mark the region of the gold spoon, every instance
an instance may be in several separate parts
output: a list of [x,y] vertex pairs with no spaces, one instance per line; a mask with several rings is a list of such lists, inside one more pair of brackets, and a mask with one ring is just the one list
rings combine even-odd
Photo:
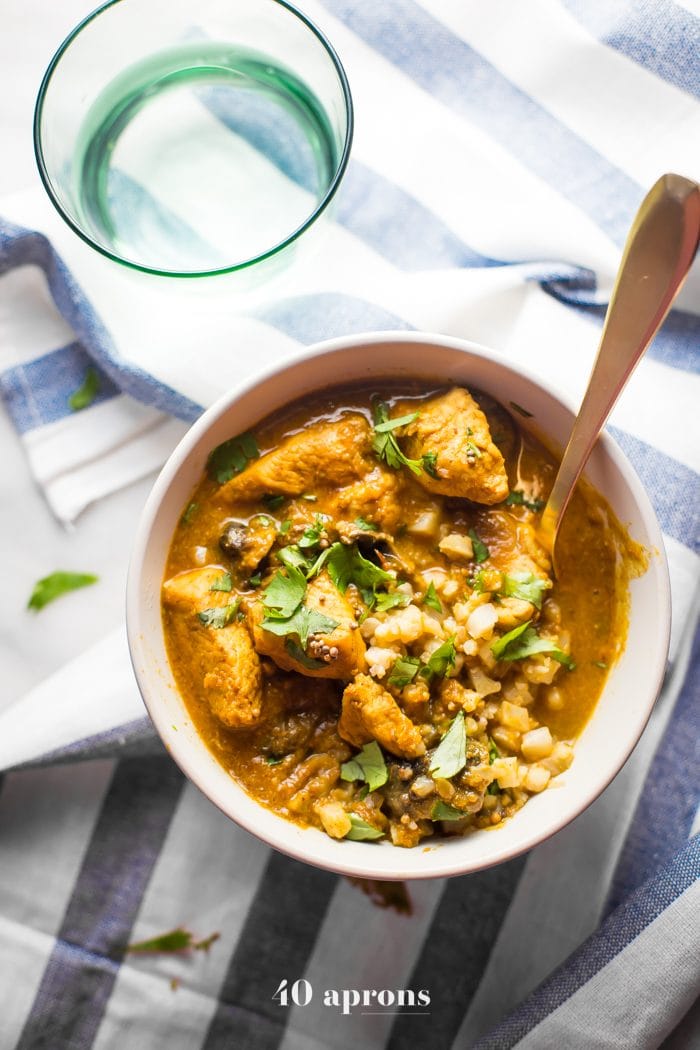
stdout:
[[557,574],[555,554],[556,540],[562,520],[575,486],[606,420],[635,367],[661,325],[685,279],[692,263],[700,240],[700,185],[677,174],[665,174],[656,182],[640,206],[628,236],[608,308],[598,351],[583,400],[540,522],[539,538],[552,556],[553,570]]

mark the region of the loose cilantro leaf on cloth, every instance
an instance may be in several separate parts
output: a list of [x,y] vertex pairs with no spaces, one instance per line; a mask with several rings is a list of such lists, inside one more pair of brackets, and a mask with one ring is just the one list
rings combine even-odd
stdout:
[[467,738],[464,713],[460,711],[454,719],[442,740],[434,752],[430,761],[429,772],[435,777],[446,779],[452,778],[466,766],[466,750]]
[[392,581],[393,576],[364,557],[359,551],[356,545],[346,545],[336,541],[321,557],[334,584],[344,594],[351,582],[358,588],[366,604],[373,606],[376,599],[377,588]]
[[231,592],[232,588],[232,578],[230,573],[226,572],[216,579],[212,584],[209,591]]
[[427,671],[430,676],[435,675],[439,677],[444,677],[450,667],[454,667],[456,659],[455,636],[452,636],[440,645],[430,656],[424,668],[421,672],[423,674]]
[[472,546],[474,554],[474,559],[477,564],[480,564],[487,560],[490,556],[490,551],[488,547],[480,538],[473,528],[469,530],[468,534],[472,542]]
[[48,604],[66,593],[98,582],[98,576],[91,574],[57,571],[37,581],[28,602],[27,608],[37,611],[41,610]]
[[192,520],[199,507],[198,503],[193,501],[189,503],[181,517],[181,522],[184,524],[189,524]]
[[376,601],[375,608],[377,612],[385,612],[392,608],[399,607],[404,608],[409,604],[410,600],[409,596],[401,592],[387,593],[382,592],[376,595]]
[[510,406],[517,412],[522,416],[526,418],[532,418],[534,414],[527,410],[514,401],[510,401]]
[[351,827],[345,837],[348,840],[354,841],[375,840],[384,837],[384,832],[370,824],[366,822],[356,814],[350,813],[349,816],[351,823]]
[[422,455],[422,462],[423,468],[428,475],[436,479],[440,479],[437,470],[437,453],[433,452],[428,452]]
[[550,640],[539,637],[536,631],[531,625],[531,621],[526,621],[491,644],[491,650],[495,658],[506,661],[511,661],[542,653],[547,654],[573,671],[575,665],[571,658]]
[[439,799],[434,805],[431,814],[431,820],[436,821],[453,821],[462,819],[468,814]]
[[262,502],[267,509],[272,512],[280,507],[284,503],[287,498],[284,494],[266,494],[262,496]]
[[423,599],[424,604],[438,612],[442,612],[443,608],[438,596],[433,582],[431,581]]
[[236,475],[242,472],[250,461],[258,458],[260,453],[255,439],[251,433],[245,433],[228,440],[216,447],[209,455],[207,462],[207,470],[211,478],[222,485]]
[[[306,649],[310,635],[323,634],[329,634],[339,625],[337,621],[301,604],[292,614],[284,618],[267,616],[260,624],[261,628],[278,636],[295,635],[299,638],[302,648]],[[314,666],[324,666],[318,660]]]
[[172,953],[191,949],[208,951],[212,944],[220,938],[220,932],[213,933],[206,938],[196,941],[192,933],[183,928],[179,928],[153,938],[128,945],[126,951],[132,953]]
[[297,567],[287,564],[286,569],[286,575],[278,571],[263,593],[263,600],[266,616],[281,619],[291,616],[300,604],[306,591],[306,580],[302,571]]
[[351,760],[341,765],[341,779],[348,781],[360,780],[366,782],[370,792],[375,790],[384,785],[388,779],[388,771],[380,747],[376,741],[371,741]]
[[543,594],[550,586],[548,581],[537,577],[530,573],[515,573],[511,576],[503,574],[501,592],[505,596],[518,598],[532,603],[536,608],[541,609]]
[[394,663],[386,684],[402,689],[414,680],[421,666],[419,658],[399,657]]
[[393,419],[389,419],[387,405],[377,398],[373,406],[374,428],[373,449],[378,458],[394,469],[399,469],[403,466],[407,466],[414,474],[421,474],[421,461],[408,459],[400,449],[393,431],[415,420],[420,413],[416,412]]
[[210,608],[197,613],[197,617],[203,625],[215,629],[221,629],[231,623],[238,610],[240,603],[240,599],[236,599],[235,601],[224,606],[220,607]]
[[512,490],[504,501],[505,505],[522,505],[534,512],[540,511],[545,505],[545,501],[537,498],[531,500],[525,497],[524,493],[519,490]]
[[74,412],[79,411],[91,405],[94,401],[101,388],[100,377],[97,371],[92,367],[88,367],[85,374],[83,382],[80,387],[73,392],[68,399],[69,408]]

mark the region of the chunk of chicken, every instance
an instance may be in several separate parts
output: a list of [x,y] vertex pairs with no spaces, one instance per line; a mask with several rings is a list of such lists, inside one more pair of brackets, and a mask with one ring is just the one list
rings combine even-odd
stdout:
[[255,500],[268,493],[298,496],[310,491],[319,483],[337,486],[346,485],[361,478],[370,468],[371,435],[368,420],[356,413],[348,413],[333,421],[316,423],[285,439],[272,451],[250,463],[242,473],[231,478],[221,489],[223,500]]
[[394,755],[407,758],[417,758],[425,753],[425,745],[417,727],[401,710],[392,696],[367,674],[360,674],[344,690],[341,716],[337,730],[343,739],[358,747],[375,740]]
[[502,454],[492,440],[486,417],[467,390],[456,386],[446,394],[430,400],[421,407],[419,417],[405,427],[403,445],[406,455],[413,459],[420,459],[425,455],[435,455],[434,470],[436,478],[425,470],[415,479],[428,491],[490,505],[504,500],[510,491]]
[[339,592],[326,572],[322,572],[310,582],[303,603],[308,609],[320,612],[337,622],[338,626],[328,633],[311,635],[304,653],[295,634],[280,636],[265,629],[262,624],[265,615],[261,601],[252,602],[249,608],[249,621],[257,651],[272,658],[281,669],[299,672],[310,677],[348,679],[365,667],[365,645],[352,608],[344,596]]
[[402,475],[375,462],[366,464],[365,472],[361,478],[339,490],[336,497],[336,517],[354,519],[362,517],[390,532],[394,531],[402,516],[401,492],[404,481]]
[[188,653],[192,686],[199,697],[207,702],[214,715],[228,728],[247,728],[256,724],[260,719],[262,699],[262,683],[260,662],[245,624],[236,620],[221,628],[205,627],[196,614],[208,609],[225,607],[231,600],[230,593],[210,590],[213,583],[224,575],[220,567],[208,566],[180,573],[165,582],[163,586],[164,603],[171,612],[173,632],[179,648]]

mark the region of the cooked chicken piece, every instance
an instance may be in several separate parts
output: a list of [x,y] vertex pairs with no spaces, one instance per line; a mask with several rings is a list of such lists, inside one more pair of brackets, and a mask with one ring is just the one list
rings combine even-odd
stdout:
[[225,574],[221,568],[210,566],[180,573],[163,584],[164,603],[172,612],[172,628],[178,647],[190,655],[192,684],[198,695],[208,703],[214,715],[228,728],[247,728],[256,724],[260,718],[262,698],[262,683],[260,662],[245,624],[237,620],[219,628],[204,625],[196,615],[205,610],[226,607],[231,601],[231,594],[224,591],[211,591],[212,585]]
[[371,435],[369,424],[363,416],[356,414],[344,414],[336,421],[313,423],[300,432],[285,439],[272,451],[250,463],[242,473],[231,478],[220,490],[224,500],[255,500],[268,493],[298,496],[310,491],[319,483],[339,486],[346,485],[362,477],[370,469]]
[[436,478],[424,469],[416,479],[428,491],[454,497],[465,498],[478,503],[495,504],[506,498],[509,487],[502,454],[492,440],[486,417],[466,389],[455,387],[446,394],[428,401],[421,407],[419,417],[403,429],[403,450],[409,458],[420,459],[426,455],[435,455],[434,470]]
[[232,559],[236,569],[245,574],[252,573],[271,549],[277,537],[277,526],[267,515],[256,515],[247,523],[231,520],[226,523],[219,539],[219,546],[222,552]]
[[417,758],[425,753],[425,745],[418,729],[402,711],[392,696],[367,674],[360,674],[344,690],[341,716],[338,727],[339,736],[359,748],[374,739],[387,750],[400,757]]
[[327,573],[322,572],[309,583],[303,603],[308,609],[317,611],[337,622],[338,626],[328,633],[311,635],[305,651],[301,649],[298,636],[294,634],[279,635],[265,629],[261,624],[265,616],[261,600],[250,603],[249,620],[256,649],[261,654],[270,656],[280,668],[313,677],[342,679],[351,677],[365,667],[365,645],[351,606],[333,583]]
[[336,517],[353,519],[362,517],[390,532],[394,532],[402,517],[401,492],[404,480],[400,473],[375,462],[365,465],[365,471],[360,479],[340,489],[336,497]]

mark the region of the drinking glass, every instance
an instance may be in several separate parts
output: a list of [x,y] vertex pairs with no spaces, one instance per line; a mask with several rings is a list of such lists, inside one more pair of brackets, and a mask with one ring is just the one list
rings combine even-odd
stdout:
[[353,126],[352,100],[346,76],[332,45],[310,20],[285,0],[110,0],[78,25],[57,51],[42,81],[35,112],[34,139],[39,171],[50,198],[65,221],[87,243],[107,257],[135,270],[170,277],[197,277],[248,270],[264,260],[277,259],[313,225],[334,197],[348,162]]

